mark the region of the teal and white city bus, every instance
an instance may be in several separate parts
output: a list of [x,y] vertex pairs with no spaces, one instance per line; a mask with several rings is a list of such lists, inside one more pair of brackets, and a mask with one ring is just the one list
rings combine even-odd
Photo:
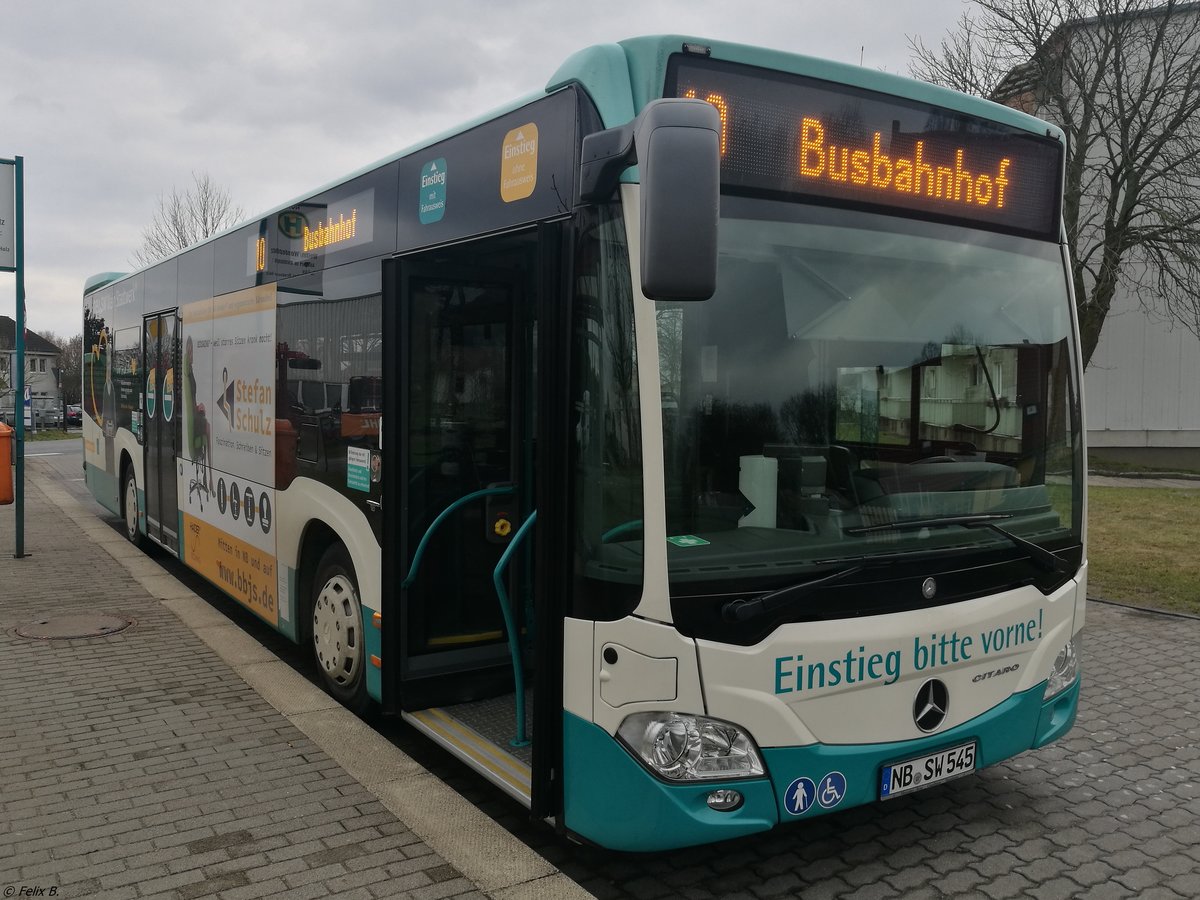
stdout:
[[1058,739],[1075,720],[1086,585],[1082,377],[1060,212],[1065,139],[1058,129],[1004,107],[885,74],[778,52],[681,37],[648,37],[585,49],[567,60],[542,91],[327,186],[133,275],[96,275],[84,289],[85,472],[95,498],[123,520],[130,540],[163,546],[308,651],[329,692],[353,710],[397,714],[564,833],[613,849],[655,850],[732,838],[933,786]]

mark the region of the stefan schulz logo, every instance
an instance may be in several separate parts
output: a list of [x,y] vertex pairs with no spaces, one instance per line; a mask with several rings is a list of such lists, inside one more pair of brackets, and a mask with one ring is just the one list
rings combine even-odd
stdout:
[[232,431],[267,436],[274,434],[273,405],[273,388],[268,384],[264,384],[257,379],[251,382],[240,379],[230,380],[229,371],[226,366],[222,371],[223,388],[217,399],[217,406]]

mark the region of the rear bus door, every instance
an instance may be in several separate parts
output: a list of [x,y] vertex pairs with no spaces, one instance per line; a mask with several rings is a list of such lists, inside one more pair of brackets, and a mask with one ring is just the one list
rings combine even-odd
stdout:
[[142,358],[145,362],[143,391],[142,428],[144,459],[144,485],[148,536],[176,553],[179,547],[176,460],[179,444],[179,390],[178,368],[180,353],[178,315],[176,309],[144,316]]

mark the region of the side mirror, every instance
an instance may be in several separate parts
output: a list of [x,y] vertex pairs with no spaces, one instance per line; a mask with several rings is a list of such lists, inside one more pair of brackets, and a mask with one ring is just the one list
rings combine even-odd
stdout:
[[688,99],[662,99],[651,102],[631,124],[585,137],[582,148],[580,200],[607,200],[615,189],[624,168],[637,163],[641,182],[641,292],[655,300],[705,300],[715,292],[716,281],[720,175],[720,119],[716,108],[704,101]]

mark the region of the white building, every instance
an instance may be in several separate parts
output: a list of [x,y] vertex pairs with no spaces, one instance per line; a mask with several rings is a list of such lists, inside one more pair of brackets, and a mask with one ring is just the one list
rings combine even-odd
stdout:
[[1139,459],[1166,466],[1200,468],[1200,338],[1180,327],[1171,328],[1162,318],[1143,309],[1137,299],[1122,291],[1115,300],[1086,374],[1085,395],[1089,445],[1100,457]]
[[[1163,313],[1163,301],[1151,288],[1135,289],[1119,284],[1085,374],[1085,398],[1089,448],[1094,456],[1200,470],[1200,337]],[[1056,89],[1077,105],[1079,92],[1071,93],[1085,73],[1098,71],[1089,61],[1101,57],[1111,61],[1117,47],[1124,65],[1125,81],[1101,77],[1097,91],[1113,91],[1119,83],[1127,86],[1127,103],[1149,107],[1149,100],[1130,99],[1129,91],[1140,91],[1153,98],[1158,86],[1178,90],[1171,81],[1144,81],[1132,75],[1152,71],[1181,71],[1200,51],[1200,2],[1174,6],[1172,20],[1164,20],[1162,6],[1130,14],[1077,20],[1058,27],[1028,63],[1012,70],[993,94],[994,99],[1055,122],[1055,107],[1050,99]],[[1104,237],[1104,194],[1081,212],[1082,232],[1090,232],[1084,245],[1097,244]],[[1102,187],[1113,172],[1118,180],[1126,175],[1112,160],[1120,160],[1119,149],[1106,157],[1111,144],[1098,140],[1088,158],[1096,166]],[[1173,183],[1161,181],[1160,195],[1150,202],[1164,205],[1169,214],[1178,213],[1178,197],[1187,197]],[[1151,136],[1168,116],[1162,112],[1150,122],[1145,133]],[[1191,134],[1192,121],[1168,135]],[[1196,184],[1194,171],[1180,177]],[[1152,54],[1158,54],[1156,63],[1146,65]],[[1165,102],[1180,102],[1175,92]],[[1051,89],[1044,82],[1059,79]],[[1139,265],[1127,257],[1126,266]]]
[[[59,350],[52,342],[27,329],[25,341],[25,357],[26,361],[25,384],[30,387],[33,405],[37,407],[49,407],[59,411],[61,404],[61,395],[57,374]],[[14,404],[16,354],[15,345],[16,323],[12,318],[0,315],[0,410],[14,409],[20,403]]]

